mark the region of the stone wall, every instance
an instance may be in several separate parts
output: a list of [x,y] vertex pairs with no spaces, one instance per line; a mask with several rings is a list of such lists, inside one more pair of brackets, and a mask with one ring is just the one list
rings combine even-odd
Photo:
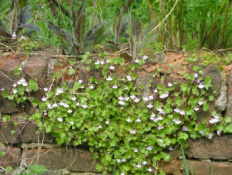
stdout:
[[[37,133],[37,126],[35,122],[28,120],[23,120],[22,114],[25,112],[30,115],[35,110],[28,104],[25,106],[13,106],[11,102],[1,97],[0,108],[1,119],[6,115],[11,115],[12,120],[5,122],[1,120],[0,131],[0,151],[5,151],[6,155],[0,158],[0,166],[4,168],[8,166],[18,167],[17,171],[32,164],[38,164],[45,165],[49,171],[45,174],[58,174],[87,175],[102,174],[95,169],[97,161],[92,158],[92,154],[84,145],[82,148],[69,146],[63,147],[58,146],[51,135],[44,132]],[[189,147],[185,152],[188,159],[187,161],[189,168],[193,170],[194,175],[211,175],[212,166],[214,168],[215,174],[226,175],[232,174],[232,151],[231,147],[232,143],[232,135],[228,135],[222,134],[221,136],[214,134],[211,139],[204,138],[196,140],[189,140]],[[48,76],[52,73],[57,60],[50,57],[47,59],[43,59],[43,56],[34,56],[22,61],[15,59],[8,59],[4,60],[0,59],[0,90],[10,90],[13,84],[23,76],[28,80],[37,77],[40,83],[43,84],[46,82]],[[205,74],[212,77],[213,89],[218,92],[215,102],[210,104],[210,110],[207,112],[200,112],[198,115],[198,121],[209,119],[211,111],[216,110],[224,115],[229,115],[232,119],[232,74],[225,75],[225,73],[220,71],[216,66],[212,66],[205,69]],[[159,166],[163,168],[167,175],[184,175],[184,170],[182,156],[178,147],[171,152],[172,159],[169,163],[159,162]],[[137,86],[141,84],[145,85],[144,95],[149,94],[150,90],[148,85],[151,77],[152,79],[152,73],[148,72],[141,72],[136,82]],[[20,64],[24,66],[25,71],[24,75],[14,75],[15,68]],[[84,79],[85,74],[80,71],[78,76]],[[37,93],[32,95],[37,98],[41,98],[41,94]],[[160,81],[154,79],[152,86],[154,86]],[[169,82],[176,81],[173,77],[169,77]],[[93,72],[94,75],[100,77],[99,72]],[[15,121],[20,124],[15,125]]]

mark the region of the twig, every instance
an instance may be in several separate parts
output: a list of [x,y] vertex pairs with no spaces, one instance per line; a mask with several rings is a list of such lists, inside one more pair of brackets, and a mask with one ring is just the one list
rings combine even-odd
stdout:
[[220,49],[216,51],[216,53],[219,52],[224,52],[232,50],[232,48],[229,48],[225,49]]
[[178,2],[178,0],[176,0],[176,1],[172,9],[171,10],[166,16],[156,27],[151,30],[149,34],[155,30],[168,18],[175,8]]
[[1,73],[8,79],[13,82],[13,80],[3,72],[1,70],[0,73]]
[[15,52],[12,48],[2,43],[0,43],[0,45],[2,45],[6,47],[14,52]]

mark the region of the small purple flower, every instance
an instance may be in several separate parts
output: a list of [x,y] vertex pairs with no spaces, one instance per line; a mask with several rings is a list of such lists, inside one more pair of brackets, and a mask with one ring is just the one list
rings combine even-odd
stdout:
[[203,131],[200,131],[200,134],[203,136],[205,136]]
[[183,126],[182,131],[188,131],[188,128],[185,126]]

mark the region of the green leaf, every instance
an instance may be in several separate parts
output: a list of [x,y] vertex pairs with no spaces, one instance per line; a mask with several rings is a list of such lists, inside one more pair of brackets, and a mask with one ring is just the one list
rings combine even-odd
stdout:
[[34,164],[34,165],[29,166],[28,168],[31,174],[41,174],[46,172],[47,170],[47,168],[43,165]]
[[188,88],[187,85],[188,84],[181,84],[180,87],[181,85],[181,90],[184,92],[186,92]]
[[2,95],[7,98],[9,95],[8,91],[4,91],[3,90]]
[[7,166],[6,169],[7,174],[8,173],[14,169],[10,166]]
[[227,126],[224,126],[226,127],[222,130],[226,133],[232,133],[232,124],[228,124]]
[[11,116],[9,115],[5,115],[3,118],[3,122],[6,122],[11,119]]
[[71,70],[70,68],[68,74],[71,75],[73,75],[75,73],[75,69],[71,68]]
[[231,117],[230,116],[226,116],[224,119],[225,123],[230,123],[231,121]]
[[180,139],[187,140],[188,138],[188,134],[186,133],[181,132],[181,134],[180,132],[178,138]]
[[2,157],[6,155],[6,152],[4,151],[0,151],[0,156],[2,156]]
[[96,168],[99,172],[100,171],[103,169],[103,166],[99,164],[96,164]]
[[212,78],[207,76],[207,78],[206,76],[204,81],[205,89],[208,90],[210,86],[211,88],[212,86]]
[[38,84],[32,79],[30,79],[29,82],[29,89],[33,91],[37,91],[39,88]]
[[212,101],[214,100],[214,97],[213,96],[209,96],[209,101],[213,102]]

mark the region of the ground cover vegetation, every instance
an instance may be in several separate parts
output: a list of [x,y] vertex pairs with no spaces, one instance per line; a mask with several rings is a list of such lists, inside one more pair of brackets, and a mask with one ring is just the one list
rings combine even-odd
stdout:
[[[11,92],[4,91],[1,95],[19,104],[24,104],[29,101],[33,106],[36,112],[31,116],[24,116],[36,121],[40,129],[44,129],[55,137],[58,144],[72,144],[76,146],[86,142],[94,153],[94,158],[99,159],[103,163],[97,165],[97,169],[107,172],[114,170],[114,174],[161,174],[165,174],[157,165],[158,161],[168,161],[170,157],[169,153],[175,146],[180,144],[186,147],[186,139],[191,138],[207,137],[211,138],[213,133],[232,133],[232,125],[229,117],[222,118],[219,113],[213,112],[211,120],[200,123],[196,123],[198,111],[208,111],[208,103],[214,100],[214,96],[208,93],[212,87],[211,78],[205,77],[200,65],[218,64],[222,68],[232,60],[230,54],[223,62],[221,57],[214,54],[218,52],[229,51],[231,47],[232,20],[231,15],[231,0],[196,0],[157,1],[153,0],[91,0],[68,1],[46,0],[36,0],[32,1],[18,0],[6,1],[0,0],[2,17],[0,24],[1,47],[5,50],[14,51],[18,54],[24,54],[41,47],[53,45],[62,48],[63,54],[69,54],[73,56],[65,59],[66,67],[63,66],[63,70],[55,73],[50,79],[47,86],[43,87],[33,79],[28,81],[22,78],[14,84]],[[184,72],[179,75],[184,82],[170,82],[165,79],[172,72],[158,67],[154,72],[153,78],[157,77],[162,81],[154,87],[150,82],[151,94],[144,94],[143,91],[146,87],[136,84],[138,72],[142,70],[144,65],[155,64],[152,58],[158,53],[172,51],[192,51],[204,48],[214,53],[201,54],[202,62],[198,61],[200,56],[193,52],[186,61],[191,67],[183,65]],[[88,75],[90,70],[98,71],[103,75],[100,79]],[[42,100],[36,100],[30,93],[40,91],[43,95]],[[78,69],[83,71],[86,75],[86,79],[81,79],[76,76]],[[22,65],[14,72],[19,75],[23,75],[24,69]],[[62,77],[67,74],[72,78],[67,81]],[[170,70],[177,68],[169,64]],[[3,120],[10,119],[6,114]]]

